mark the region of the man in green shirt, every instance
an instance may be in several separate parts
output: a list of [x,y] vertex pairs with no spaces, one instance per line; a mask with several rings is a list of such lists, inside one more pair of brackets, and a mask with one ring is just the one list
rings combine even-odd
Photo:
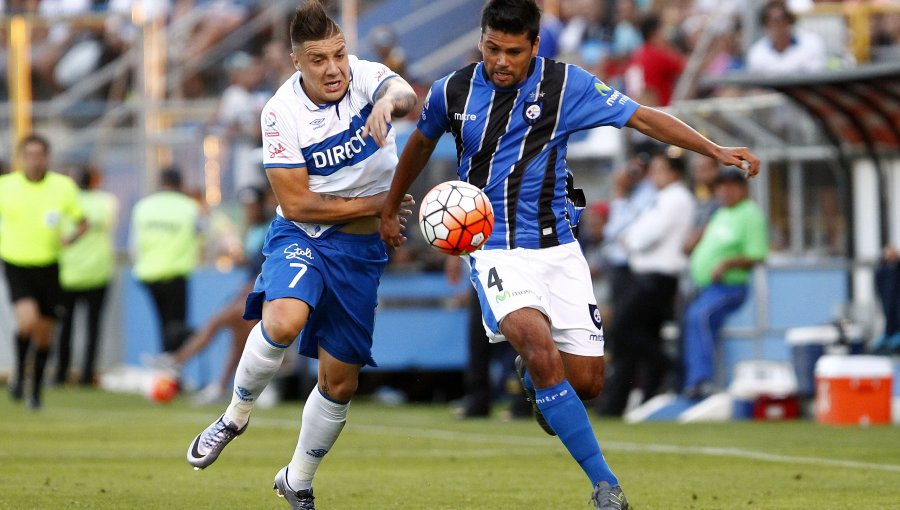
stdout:
[[[17,329],[15,337],[17,370],[9,390],[13,400],[22,400],[25,388],[26,361],[32,345],[34,352],[34,364],[31,390],[26,403],[31,409],[41,407],[41,389],[45,365],[49,354],[60,292],[58,263],[63,245],[70,244],[88,229],[77,196],[77,187],[70,178],[48,170],[50,150],[49,142],[40,135],[32,134],[22,139],[17,147],[22,169],[0,177],[0,258],[3,262],[12,300]],[[67,219],[77,225],[72,235],[65,239],[61,228]]]
[[161,326],[163,352],[174,353],[191,333],[187,323],[187,280],[197,264],[199,245],[198,237],[199,205],[195,200],[181,191],[182,179],[180,170],[174,166],[160,172],[160,190],[140,200],[134,207],[131,220],[131,249],[134,260],[133,274],[149,291],[156,307]]
[[711,218],[690,257],[690,276],[699,293],[689,305],[684,318],[683,350],[684,372],[684,396],[697,399],[711,394],[715,368],[715,348],[719,333],[727,317],[737,310],[745,301],[752,267],[765,259],[768,251],[767,228],[763,213],[757,205],[748,198],[748,184],[742,172],[734,167],[721,170],[716,182],[715,191],[721,205]]
[[87,332],[82,369],[79,378],[79,383],[85,387],[93,384],[97,349],[99,344],[101,315],[108,287],[116,266],[116,258],[113,237],[119,210],[118,201],[113,194],[99,189],[101,180],[99,171],[94,166],[86,165],[76,169],[72,175],[80,189],[78,198],[83,209],[89,229],[78,240],[64,249],[60,261],[60,280],[63,291],[62,303],[64,311],[58,343],[56,371],[56,382],[63,385],[67,380],[70,358],[75,306],[84,306],[87,314]]

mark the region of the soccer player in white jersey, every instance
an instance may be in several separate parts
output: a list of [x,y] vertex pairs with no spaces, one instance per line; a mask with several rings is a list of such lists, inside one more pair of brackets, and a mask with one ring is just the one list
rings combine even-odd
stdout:
[[[309,396],[304,407],[298,444],[290,463],[275,475],[274,489],[296,509],[313,509],[312,480],[320,461],[330,451],[346,421],[349,403],[356,390],[361,366],[376,364],[371,355],[377,284],[387,262],[386,247],[378,233],[379,217],[397,160],[392,118],[405,115],[417,101],[411,86],[385,66],[348,55],[343,34],[318,0],[311,0],[298,7],[291,24],[292,60],[298,72],[280,87],[261,115],[266,173],[280,205],[263,247],[266,260],[245,308],[245,319],[262,319],[250,334],[235,376],[233,397],[224,414],[194,439],[187,451],[187,459],[197,469],[209,466],[232,439],[246,430],[253,404],[279,368],[287,348],[299,337],[299,353],[318,360],[318,383]],[[412,197],[407,196],[396,220],[402,223],[411,212]]]
[[724,164],[746,166],[749,174],[758,173],[759,160],[748,149],[718,146],[669,114],[640,105],[576,66],[537,57],[540,12],[534,0],[488,0],[482,12],[480,48],[484,59],[433,83],[420,120],[403,151],[382,216],[381,235],[389,245],[398,246],[405,240],[396,217],[408,188],[422,170],[444,131],[454,134],[459,155],[458,177],[483,189],[492,203],[496,227],[483,248],[469,255],[472,282],[479,295],[485,327],[492,341],[508,340],[518,352],[517,370],[545,431],[558,436],[593,484],[592,502],[597,509],[608,510],[629,508],[619,481],[605,461],[581,400],[598,396],[603,382],[603,334],[587,264],[571,230],[578,219],[567,194],[569,171],[565,161],[567,139],[571,133],[603,125],[628,126],[664,142],[705,154]]

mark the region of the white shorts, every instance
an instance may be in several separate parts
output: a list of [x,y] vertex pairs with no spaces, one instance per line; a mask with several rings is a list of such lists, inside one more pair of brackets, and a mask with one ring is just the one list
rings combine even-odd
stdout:
[[574,242],[545,249],[479,250],[469,254],[472,282],[479,296],[485,329],[492,343],[507,340],[500,331],[500,323],[510,312],[527,307],[537,309],[550,319],[552,337],[560,351],[582,356],[604,356],[604,341],[602,323],[593,290],[589,268],[578,243]]

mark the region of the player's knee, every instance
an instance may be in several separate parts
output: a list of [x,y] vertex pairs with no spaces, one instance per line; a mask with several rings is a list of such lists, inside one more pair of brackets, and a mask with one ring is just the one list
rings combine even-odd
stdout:
[[320,384],[319,389],[325,397],[333,401],[340,402],[345,402],[351,400],[357,391],[358,385],[357,379],[353,378],[348,378],[340,380],[330,380],[325,384]]
[[297,337],[302,329],[304,322],[290,317],[277,315],[264,318],[263,323],[263,329],[268,339],[279,344],[288,345]]
[[573,387],[581,400],[590,400],[599,396],[602,392],[604,386],[602,378],[592,378],[584,381],[577,381],[577,384],[573,384]]
[[300,333],[306,323],[310,309],[304,302],[292,299],[279,299],[264,303],[262,317],[263,329],[268,339],[275,342],[287,345],[291,344]]

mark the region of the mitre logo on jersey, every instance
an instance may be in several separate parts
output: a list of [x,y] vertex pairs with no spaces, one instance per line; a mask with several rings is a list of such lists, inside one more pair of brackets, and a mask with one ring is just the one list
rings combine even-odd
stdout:
[[454,120],[463,121],[473,121],[477,120],[477,114],[465,113],[466,112],[460,113],[458,112],[453,114]]
[[533,125],[541,118],[542,114],[543,101],[539,101],[535,102],[525,102],[523,106],[523,113],[525,120],[529,125]]

